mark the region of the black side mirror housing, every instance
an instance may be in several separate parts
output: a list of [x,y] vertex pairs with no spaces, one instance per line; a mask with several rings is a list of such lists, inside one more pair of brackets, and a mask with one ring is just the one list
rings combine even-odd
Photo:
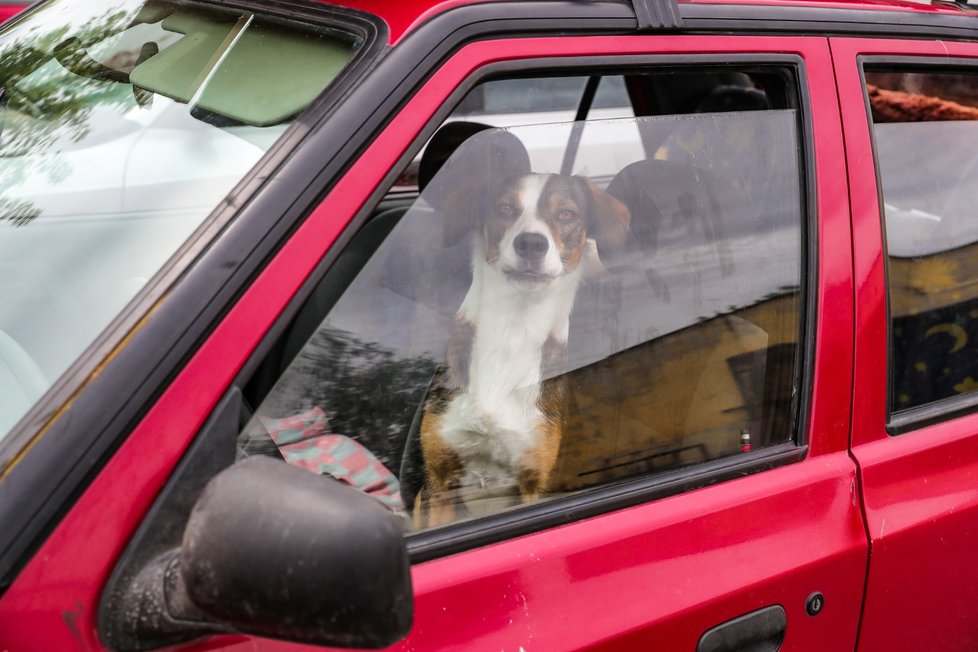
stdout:
[[372,498],[331,478],[319,476],[268,457],[255,457],[225,469],[207,484],[191,511],[180,547],[156,558],[133,579],[122,600],[136,617],[123,618],[108,644],[119,650],[151,649],[216,633],[241,633],[316,645],[367,648],[386,647],[407,635],[413,619],[412,587],[401,519]]
[[269,637],[333,646],[374,648],[390,645],[408,633],[413,613],[410,573],[401,523],[389,510],[370,497],[343,484],[266,457],[257,457],[233,466],[213,479],[197,501],[185,530],[180,555],[180,571],[190,602],[210,617],[241,631]]

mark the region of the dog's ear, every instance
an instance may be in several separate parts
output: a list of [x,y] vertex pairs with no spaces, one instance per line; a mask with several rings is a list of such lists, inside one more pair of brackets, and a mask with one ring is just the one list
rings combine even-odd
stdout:
[[596,242],[599,256],[605,268],[611,270],[622,263],[625,253],[634,249],[634,236],[631,231],[631,213],[625,204],[586,179],[579,179],[589,196],[591,204],[591,213],[587,232]]
[[498,129],[487,129],[479,132],[467,138],[445,162],[426,188],[423,196],[429,204],[442,211],[444,220],[443,243],[447,247],[455,244],[468,233],[481,227],[481,221],[488,197],[499,190],[506,179],[528,174],[530,169],[529,155],[520,140],[510,132]]
[[483,184],[476,180],[471,180],[467,183],[461,183],[444,197],[442,209],[442,245],[447,248],[456,244],[471,232],[481,228],[481,222],[486,201],[487,190]]

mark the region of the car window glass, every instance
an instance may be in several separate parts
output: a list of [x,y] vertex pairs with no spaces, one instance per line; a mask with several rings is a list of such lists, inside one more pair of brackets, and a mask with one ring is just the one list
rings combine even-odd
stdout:
[[891,410],[899,411],[978,390],[978,366],[974,364],[978,322],[978,295],[972,290],[978,269],[978,226],[973,214],[974,198],[978,193],[978,170],[972,153],[978,145],[978,93],[975,74],[911,71],[867,71],[866,79],[880,179],[885,221],[891,345],[890,398]]
[[[405,515],[416,528],[430,527],[791,441],[798,392],[803,206],[797,109],[784,101],[784,76],[764,77],[772,100],[759,109],[757,85],[722,91],[743,97],[745,103],[702,112],[501,127],[447,121],[428,143],[425,158],[444,159],[429,179],[423,159],[419,199],[379,211],[366,223],[330,273],[353,278],[342,292],[326,276],[278,347],[283,372],[270,383],[259,377],[248,390],[256,412],[238,441],[240,455],[269,454],[356,485]],[[578,133],[576,154],[566,156]]]
[[48,2],[0,36],[0,379],[0,439],[112,321],[287,128],[293,118],[348,64],[357,48],[356,38],[252,13],[189,2],[110,0],[88,3]]
[[[589,78],[585,76],[570,76],[524,79],[504,79],[481,84],[468,95],[452,114],[457,118],[468,116],[494,116],[497,123],[500,118],[495,116],[522,116],[523,123],[546,122],[547,116],[538,115],[561,112],[565,122],[573,119],[574,113],[579,107],[584,90]],[[609,110],[610,115],[598,114],[602,117],[624,117],[634,115],[623,76],[600,76],[592,104],[593,109]]]
[[[590,102],[584,100],[590,77],[577,76],[494,80],[480,84],[465,96],[447,121],[499,127],[507,127],[537,124],[563,124],[568,129],[585,101],[589,121],[635,116],[623,77],[619,75],[593,76],[596,85]],[[395,188],[401,191],[412,191],[417,188],[420,162],[423,157],[423,150],[396,182]],[[536,156],[562,156],[565,149],[566,137],[559,141],[530,148]],[[618,157],[621,165],[615,165],[615,161],[608,161],[609,169],[615,171],[634,157],[636,153],[625,151]],[[617,143],[632,150],[640,144],[634,132]],[[580,135],[586,139],[600,137],[590,129],[582,129]]]

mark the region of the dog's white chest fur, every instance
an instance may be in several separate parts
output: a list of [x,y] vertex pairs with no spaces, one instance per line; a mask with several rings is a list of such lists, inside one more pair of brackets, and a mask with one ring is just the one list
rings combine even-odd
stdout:
[[462,484],[473,484],[484,489],[501,489],[514,485],[524,454],[536,445],[539,429],[546,418],[539,405],[544,344],[551,338],[562,345],[567,341],[569,316],[581,277],[576,271],[561,278],[551,287],[539,292],[525,292],[506,283],[500,271],[479,262],[486,260],[481,243],[477,243],[473,251],[474,268],[472,285],[459,311],[459,317],[473,325],[474,331],[469,360],[468,387],[452,400],[444,415],[442,437],[453,447],[465,466],[466,474]]

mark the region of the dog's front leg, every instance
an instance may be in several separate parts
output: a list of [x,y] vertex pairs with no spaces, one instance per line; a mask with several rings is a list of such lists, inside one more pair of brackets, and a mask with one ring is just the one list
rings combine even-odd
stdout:
[[556,463],[559,450],[560,436],[560,427],[557,422],[548,419],[537,426],[535,436],[536,442],[534,447],[524,453],[520,460],[518,474],[516,478],[521,497],[523,502],[534,502],[549,489],[551,476]]
[[454,521],[456,517],[456,506],[450,490],[429,491],[426,486],[418,495],[415,501],[413,517],[413,523],[416,530],[448,524]]
[[447,524],[456,520],[456,505],[453,493],[460,483],[464,470],[462,461],[453,448],[446,443],[438,433],[439,419],[426,414],[422,422],[421,437],[422,448],[424,452],[426,485],[415,504],[414,522],[417,529]]
[[452,490],[454,486],[450,485],[442,489],[433,490],[429,493],[426,508],[424,509],[425,527],[434,527],[451,523],[456,520],[456,505]]

